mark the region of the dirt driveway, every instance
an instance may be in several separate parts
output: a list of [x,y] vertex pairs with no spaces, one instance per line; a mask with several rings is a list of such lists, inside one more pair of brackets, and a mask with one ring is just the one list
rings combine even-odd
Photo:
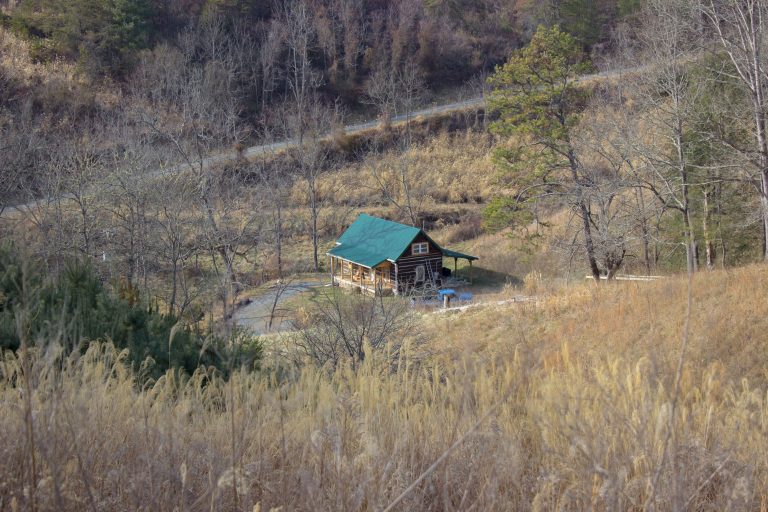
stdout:
[[[316,287],[322,286],[322,283],[316,282],[297,282],[286,285],[275,285],[271,287],[263,294],[250,298],[250,303],[239,308],[234,315],[234,320],[236,325],[250,330],[253,334],[258,335],[283,331],[292,329],[288,313],[281,305],[292,297]],[[271,327],[269,325],[274,307],[275,312]]]

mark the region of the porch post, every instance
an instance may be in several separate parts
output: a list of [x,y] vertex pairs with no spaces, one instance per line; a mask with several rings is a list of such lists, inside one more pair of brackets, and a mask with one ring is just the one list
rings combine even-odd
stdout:
[[390,277],[391,280],[393,280],[393,294],[395,295],[399,295],[399,275],[397,262],[394,262],[394,279],[392,279],[392,274]]

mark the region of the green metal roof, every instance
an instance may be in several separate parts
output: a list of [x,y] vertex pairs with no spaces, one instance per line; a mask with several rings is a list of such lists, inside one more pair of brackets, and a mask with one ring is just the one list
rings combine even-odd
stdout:
[[477,260],[478,258],[474,256],[451,250],[442,248],[441,249],[444,257],[450,257],[455,258],[466,259],[470,261]]
[[371,268],[376,266],[385,261],[387,258],[382,259],[380,255],[368,251],[363,247],[354,246],[348,247],[339,245],[330,250],[327,254]]
[[417,228],[371,216],[361,213],[358,217],[340,237],[337,241],[339,245],[329,251],[329,254],[369,267],[373,267],[387,260],[396,261],[409,246],[412,241],[421,231]]
[[[418,228],[360,213],[358,217],[340,237],[337,241],[338,245],[330,250],[328,254],[371,268],[387,260],[396,261],[409,247],[411,243],[422,231]],[[475,257],[440,248],[438,244],[431,242],[442,251],[445,256],[472,259],[478,259]],[[430,241],[432,240],[425,234]]]

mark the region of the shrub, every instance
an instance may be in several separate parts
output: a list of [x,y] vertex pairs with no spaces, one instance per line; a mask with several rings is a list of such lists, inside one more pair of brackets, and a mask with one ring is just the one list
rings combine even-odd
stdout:
[[334,368],[346,361],[350,361],[354,367],[364,360],[367,350],[380,350],[389,345],[391,352],[396,354],[400,347],[403,339],[409,335],[414,319],[405,300],[397,298],[375,297],[365,294],[347,294],[333,289],[316,298],[306,313],[303,325],[299,326],[296,343],[300,353],[308,357],[312,362],[322,366],[327,364]]
[[[146,376],[157,377],[170,368],[178,368],[190,373],[200,366],[212,365],[224,371],[245,365],[251,367],[259,359],[261,348],[259,343],[238,332],[226,340],[213,332],[201,333],[181,325],[175,316],[162,313],[150,303],[134,300],[126,295],[117,296],[107,289],[89,266],[77,261],[70,262],[59,276],[49,276],[35,269],[11,246],[0,247],[0,349],[17,351],[23,343],[48,345],[51,341],[61,345],[65,353],[85,350],[93,340],[110,340],[119,348],[127,348],[132,366],[137,369],[143,365]],[[149,365],[144,364],[147,359],[152,360]]]

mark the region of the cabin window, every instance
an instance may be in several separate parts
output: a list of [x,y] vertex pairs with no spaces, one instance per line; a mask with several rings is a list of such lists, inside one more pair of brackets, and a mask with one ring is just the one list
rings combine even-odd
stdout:
[[413,255],[417,255],[428,254],[429,252],[429,244],[426,242],[422,242],[420,243],[416,243],[412,244],[412,253]]
[[415,268],[415,280],[417,283],[425,281],[425,267],[424,265],[420,265]]

